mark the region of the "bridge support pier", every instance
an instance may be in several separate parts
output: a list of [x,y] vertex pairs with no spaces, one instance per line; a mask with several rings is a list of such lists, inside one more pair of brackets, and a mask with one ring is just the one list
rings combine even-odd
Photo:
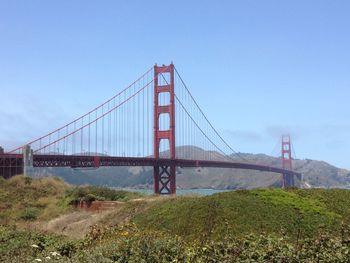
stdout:
[[154,166],[154,193],[159,194],[175,194],[176,192],[176,169],[175,165],[163,165],[159,166]]
[[284,174],[282,175],[283,181],[283,187],[286,188],[293,187],[295,186],[294,175],[292,174]]
[[28,170],[29,171],[32,167],[33,169],[33,151],[32,151],[30,146],[28,145],[27,145],[22,148],[23,156],[23,175],[25,176],[29,176]]

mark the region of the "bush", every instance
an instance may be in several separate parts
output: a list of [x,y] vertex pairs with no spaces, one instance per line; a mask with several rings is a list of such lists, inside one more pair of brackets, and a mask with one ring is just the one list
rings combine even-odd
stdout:
[[37,208],[30,207],[22,210],[19,215],[19,218],[26,221],[30,221],[34,220],[38,217],[39,211]]
[[92,194],[87,194],[86,196],[82,197],[81,201],[90,202],[98,200],[101,200],[101,198],[96,196]]
[[68,190],[67,192],[67,196],[72,199],[72,203],[76,202],[77,201],[106,201],[104,200],[111,201],[125,200],[124,201],[134,198],[143,196],[139,193],[109,189],[111,188],[92,186],[85,186],[83,187],[76,187]]
[[33,179],[30,177],[27,176],[25,177],[24,178],[25,185],[30,185],[31,184]]
[[4,177],[0,176],[0,184],[1,186],[4,182],[5,184],[6,179]]
[[[112,227],[95,225],[91,229],[90,233],[82,240],[77,241],[69,240],[61,236],[26,230],[21,230],[11,227],[0,226],[0,262],[32,262],[38,258],[45,262],[129,262],[141,262],[145,263],[162,262],[192,262],[196,263],[207,262],[289,262],[293,263],[330,262],[348,263],[350,246],[349,237],[350,229],[345,225],[341,235],[335,235],[331,232],[323,232],[312,238],[304,238],[294,242],[282,235],[273,235],[266,233],[262,235],[228,236],[223,237],[219,240],[209,240],[205,241],[195,240],[189,242],[179,236],[168,233],[163,233],[158,231],[142,230],[133,224],[126,224],[121,226]],[[46,260],[47,256],[51,256],[51,261]],[[53,256],[54,252],[57,256]]]
[[76,250],[76,247],[74,243],[70,241],[68,241],[64,243],[57,248],[58,253],[63,256],[70,257],[73,255]]

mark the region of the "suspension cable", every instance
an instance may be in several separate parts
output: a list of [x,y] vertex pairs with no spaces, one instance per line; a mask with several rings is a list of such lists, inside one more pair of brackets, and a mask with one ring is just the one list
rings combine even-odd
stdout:
[[213,130],[215,133],[228,148],[235,154],[243,160],[248,161],[247,159],[242,156],[231,147],[223,138],[208,119],[194,98],[192,94],[189,90],[187,86],[177,70],[175,66],[174,67],[175,71],[180,79],[183,85],[187,91],[190,96],[192,100],[195,104],[207,122]]

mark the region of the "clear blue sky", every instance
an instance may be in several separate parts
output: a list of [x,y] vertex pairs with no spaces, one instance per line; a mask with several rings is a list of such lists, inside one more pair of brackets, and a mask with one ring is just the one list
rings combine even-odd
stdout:
[[350,169],[350,1],[295,0],[279,1],[244,0],[236,1],[59,1],[33,1],[0,0],[0,142],[7,150],[46,133],[99,104],[122,88],[155,63],[163,64],[173,61],[211,121],[237,151],[271,154],[282,132],[289,131],[293,137],[297,157],[324,160],[338,166]]

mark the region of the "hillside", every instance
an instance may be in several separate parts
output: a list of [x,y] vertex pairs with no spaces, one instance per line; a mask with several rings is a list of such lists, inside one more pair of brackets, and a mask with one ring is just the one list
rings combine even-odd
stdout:
[[[0,222],[0,262],[153,262],[296,262],[347,262],[350,249],[350,191],[339,189],[262,189],[231,191],[204,197],[195,196],[177,197],[138,197],[131,193],[110,190],[102,188],[77,188],[66,184],[56,178],[32,179],[28,177],[19,176],[0,181],[1,207],[1,216],[5,221]],[[89,212],[89,217],[95,217],[94,224],[84,228],[78,227],[87,223],[80,217],[69,217],[78,213],[83,214],[67,204],[68,200],[89,195],[111,199],[124,200],[123,205],[105,213]],[[21,213],[23,201],[29,206],[38,208],[36,217],[23,217]],[[51,222],[61,223],[62,232],[44,226]],[[50,207],[56,209],[61,206],[60,214],[47,213]]]
[[165,201],[135,216],[134,222],[143,229],[159,230],[194,239],[202,238],[219,239],[226,235],[242,236],[253,233],[257,234],[272,233],[278,235],[283,234],[293,239],[298,236],[303,238],[315,236],[321,229],[330,231],[334,234],[341,229],[341,224],[350,224],[350,191],[339,189],[326,190],[322,189],[312,189],[304,190],[292,189],[288,190],[274,189],[256,189],[254,190],[242,190],[220,193],[203,197],[182,197]]
[[15,222],[19,225],[38,220],[41,221],[46,221],[72,211],[71,203],[75,200],[83,200],[88,198],[91,200],[103,200],[122,201],[142,197],[140,193],[113,190],[106,188],[100,188],[91,186],[77,187],[67,184],[61,179],[57,177],[47,177],[38,179],[34,179],[30,177],[16,176],[6,180],[0,177],[0,225]]
[[[234,189],[248,189],[262,187],[281,186],[281,177],[277,174],[254,171],[233,169],[193,168],[177,168],[177,186],[184,189],[195,188]],[[53,175],[62,177],[67,182],[74,184],[90,184],[103,186],[141,188],[152,188],[152,170],[148,167],[103,167],[98,169],[80,169],[58,168],[37,168],[33,170],[32,176],[44,176]],[[295,170],[302,173],[305,182],[312,187],[327,187],[345,188],[350,186],[350,171],[338,168],[322,161],[308,160],[310,159],[302,160],[297,159],[292,161]],[[281,167],[281,159],[262,154],[250,154],[240,153],[245,159],[254,163]],[[206,152],[200,148],[189,146],[178,148],[179,158],[190,158],[193,156],[201,156],[205,158]],[[224,157],[216,152],[216,158],[221,161]],[[237,156],[232,155],[232,158],[241,161]],[[166,151],[163,155],[167,155]]]

